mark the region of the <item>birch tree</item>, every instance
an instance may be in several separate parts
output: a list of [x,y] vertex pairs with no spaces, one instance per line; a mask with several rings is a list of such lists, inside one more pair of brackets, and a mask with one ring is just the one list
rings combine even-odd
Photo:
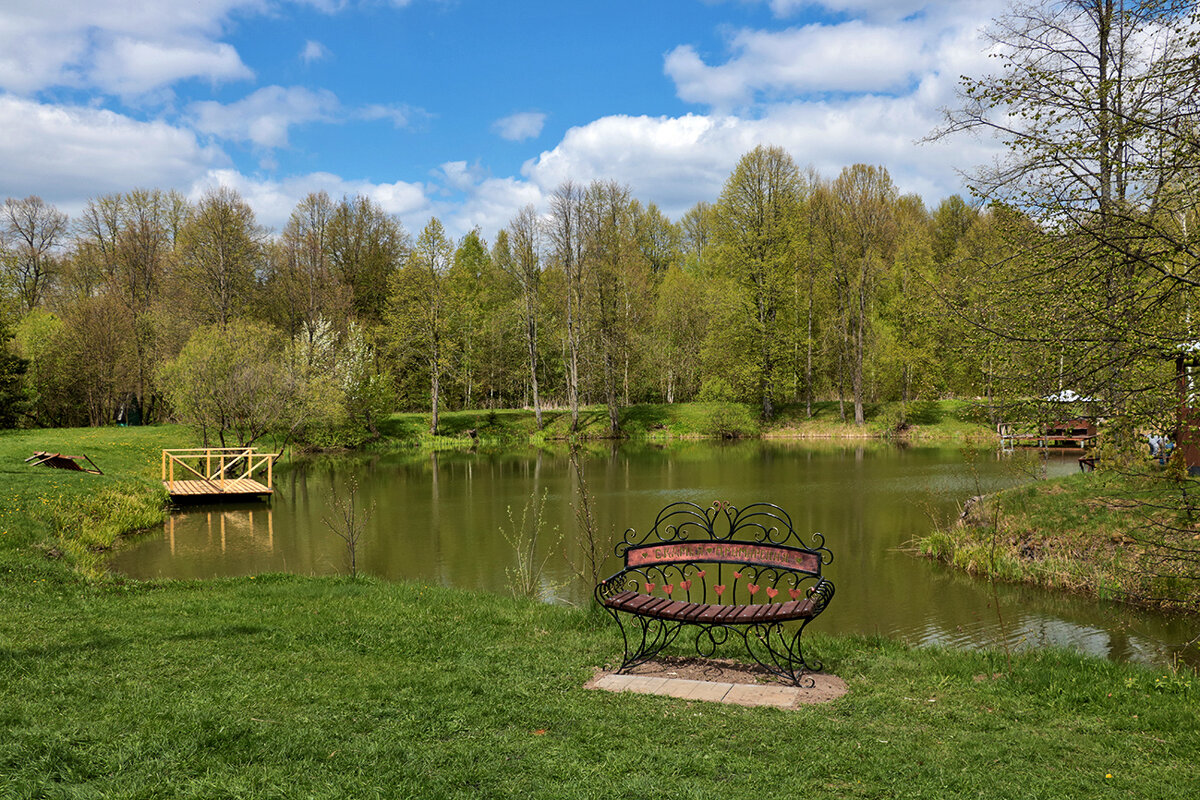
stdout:
[[404,352],[420,361],[428,371],[431,415],[430,433],[438,434],[442,378],[448,359],[446,292],[445,282],[451,266],[454,250],[441,222],[434,216],[427,224],[417,239],[404,267],[391,280],[390,320],[393,338]]
[[538,324],[542,267],[543,233],[542,224],[532,205],[526,205],[510,222],[507,229],[511,258],[503,265],[519,286],[522,311],[524,337],[528,356],[529,378],[537,428],[541,431],[543,424],[538,379]]

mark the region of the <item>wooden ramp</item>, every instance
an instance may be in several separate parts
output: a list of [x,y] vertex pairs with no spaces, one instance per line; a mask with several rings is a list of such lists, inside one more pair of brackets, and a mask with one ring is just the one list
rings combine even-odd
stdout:
[[[33,462],[33,466],[43,466],[72,471],[80,471],[92,474],[103,475],[103,473],[86,454],[78,456],[38,451],[24,461],[27,463]],[[89,468],[82,465],[83,460],[92,466]]]
[[[273,492],[273,463],[280,453],[260,453],[249,447],[237,448],[205,448],[164,450],[162,458],[162,481],[173,501],[185,503],[209,499],[243,500],[250,499],[269,499]],[[265,484],[254,477],[257,472],[260,478],[265,471]]]

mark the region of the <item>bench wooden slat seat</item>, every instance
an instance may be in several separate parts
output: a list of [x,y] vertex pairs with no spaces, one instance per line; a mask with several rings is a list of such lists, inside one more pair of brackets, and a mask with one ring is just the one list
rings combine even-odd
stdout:
[[626,590],[604,600],[604,605],[615,610],[632,612],[651,617],[694,623],[715,621],[718,614],[735,615],[738,622],[765,623],[803,619],[815,616],[816,607],[811,598],[780,603],[765,603],[743,606],[685,602],[653,603],[656,599],[661,601],[666,598],[655,598],[647,594]]
[[705,509],[691,502],[672,503],[660,511],[652,528],[641,536],[630,527],[615,552],[624,559],[624,568],[595,587],[596,600],[617,621],[626,644],[620,673],[647,661],[675,641],[684,625],[696,628],[696,651],[707,657],[733,633],[742,640],[750,654],[762,667],[798,685],[804,673],[819,668],[819,664],[806,662],[800,650],[800,636],[805,626],[822,613],[834,595],[834,585],[821,571],[833,558],[820,533],[812,534],[815,545],[808,545],[795,531],[787,514],[777,506],[760,502],[741,509],[720,501]]

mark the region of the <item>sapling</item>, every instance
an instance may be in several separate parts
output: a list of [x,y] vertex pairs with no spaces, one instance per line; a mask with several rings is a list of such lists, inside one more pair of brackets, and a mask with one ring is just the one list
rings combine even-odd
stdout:
[[346,544],[352,579],[357,577],[357,546],[375,508],[374,500],[367,509],[359,509],[357,501],[358,484],[356,479],[352,477],[347,480],[347,490],[345,496],[340,495],[335,489],[331,489],[328,502],[333,510],[332,516],[322,516],[323,523]]

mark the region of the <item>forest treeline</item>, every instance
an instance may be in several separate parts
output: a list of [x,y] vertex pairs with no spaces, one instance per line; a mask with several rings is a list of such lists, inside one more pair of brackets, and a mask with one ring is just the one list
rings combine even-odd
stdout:
[[[1128,451],[1142,432],[1175,430],[1181,385],[1193,406],[1200,365],[1194,294],[1200,285],[1199,95],[1200,7],[1191,0],[1049,0],[1010,5],[985,31],[999,70],[960,81],[959,97],[931,138],[990,133],[1004,148],[995,161],[964,176],[977,204],[952,195],[929,209],[918,196],[901,194],[884,167],[856,164],[828,176],[803,168],[780,147],[760,146],[743,155],[716,196],[672,220],[615,181],[560,184],[543,209],[522,208],[489,243],[477,229],[453,242],[437,218],[410,232],[367,197],[307,196],[280,232],[267,232],[234,189],[215,188],[193,203],[173,191],[137,190],[92,199],[74,220],[36,197],[8,198],[0,209],[0,425],[52,426],[179,418],[201,426],[205,437],[248,439],[274,429],[317,443],[369,436],[392,410],[429,410],[433,431],[444,408],[532,407],[604,404],[615,433],[622,404],[714,400],[749,402],[769,421],[780,405],[836,399],[846,419],[862,423],[865,402],[964,396],[1040,402],[1070,390],[1093,401],[1088,413],[1118,422],[1107,427]],[[1050,406],[1047,417],[1079,411]]]
[[607,405],[617,432],[617,409],[630,403],[726,400],[754,403],[768,420],[779,404],[840,399],[846,418],[862,423],[864,402],[985,394],[989,386],[988,350],[949,307],[970,302],[970,274],[997,260],[997,213],[975,208],[953,195],[929,210],[916,195],[900,195],[884,167],[854,164],[830,180],[800,167],[783,148],[759,146],[742,157],[714,202],[701,202],[675,222],[617,182],[563,183],[543,213],[524,207],[490,243],[476,229],[454,242],[436,217],[412,234],[369,198],[311,194],[296,206],[282,232],[268,233],[235,190],[217,187],[192,204],[176,192],[140,190],[94,198],[74,220],[35,197],[7,199],[2,210],[8,426],[103,425],[118,419],[152,421],[175,415],[245,441],[279,425],[299,437],[344,437],[374,431],[380,416],[394,410],[431,410],[433,430],[443,409]]

